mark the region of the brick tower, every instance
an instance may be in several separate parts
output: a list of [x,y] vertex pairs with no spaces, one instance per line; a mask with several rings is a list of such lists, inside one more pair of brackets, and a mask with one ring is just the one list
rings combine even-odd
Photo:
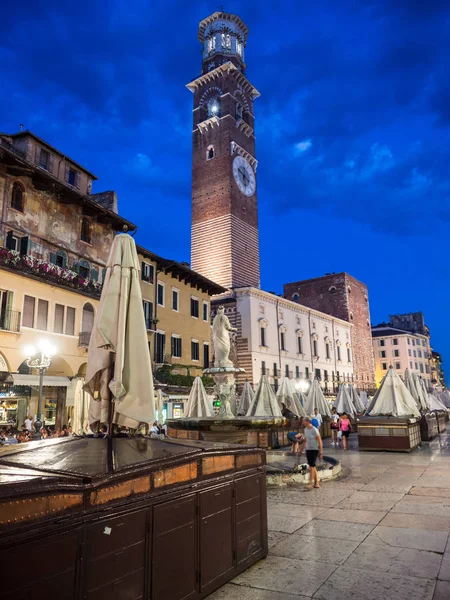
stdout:
[[238,16],[222,12],[216,12],[200,23],[198,37],[203,46],[202,74],[186,86],[194,94],[193,129],[191,268],[228,289],[245,286],[259,287],[260,281],[256,170],[253,101],[260,95],[245,77],[244,49],[246,45],[248,29]]
[[347,321],[352,324],[351,341],[356,386],[361,390],[371,391],[375,389],[375,374],[369,306],[368,289],[366,285],[346,273],[329,274],[322,277],[291,283],[284,284],[284,294],[286,298],[333,316]]

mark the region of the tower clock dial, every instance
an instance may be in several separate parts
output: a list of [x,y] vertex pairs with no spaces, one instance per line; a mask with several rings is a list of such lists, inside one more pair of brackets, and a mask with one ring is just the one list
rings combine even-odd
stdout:
[[236,156],[233,161],[233,176],[241,192],[245,195],[249,197],[253,196],[256,190],[256,181],[254,172],[249,162],[243,156]]

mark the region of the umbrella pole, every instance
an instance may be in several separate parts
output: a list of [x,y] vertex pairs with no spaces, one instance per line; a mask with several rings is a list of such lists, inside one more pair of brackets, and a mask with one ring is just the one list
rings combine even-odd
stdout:
[[[107,465],[109,474],[114,472],[114,466],[113,443],[113,419],[115,406],[115,402],[112,393],[109,389],[109,408],[108,421],[107,444]],[[108,380],[111,381],[114,370],[114,364],[112,361],[109,371],[109,375]]]

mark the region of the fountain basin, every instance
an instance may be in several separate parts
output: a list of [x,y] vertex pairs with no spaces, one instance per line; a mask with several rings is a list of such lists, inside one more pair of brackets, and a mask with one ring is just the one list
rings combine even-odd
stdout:
[[180,418],[167,420],[167,433],[169,437],[180,439],[199,440],[250,445],[268,449],[281,447],[290,443],[287,439],[288,433],[298,431],[297,423],[281,417],[249,417],[243,416],[225,419],[200,417],[201,418]]

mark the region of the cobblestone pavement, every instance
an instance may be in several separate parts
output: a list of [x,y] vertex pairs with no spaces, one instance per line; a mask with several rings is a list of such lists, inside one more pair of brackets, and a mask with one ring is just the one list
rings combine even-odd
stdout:
[[354,600],[450,600],[450,436],[443,435],[409,454],[358,452],[356,434],[352,434],[348,453],[332,448],[329,440],[324,440],[325,454],[340,459],[345,474],[338,480],[323,483],[320,489],[308,491],[301,485],[268,489],[269,555],[209,597],[209,600],[295,600],[309,598],[328,600],[347,598]]

